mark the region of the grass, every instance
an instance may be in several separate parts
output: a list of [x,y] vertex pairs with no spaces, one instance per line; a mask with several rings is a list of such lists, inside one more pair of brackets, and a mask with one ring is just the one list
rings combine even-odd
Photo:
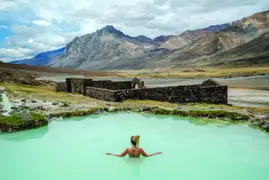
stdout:
[[0,116],[0,130],[3,132],[14,132],[27,129],[30,129],[43,126],[48,124],[48,121],[46,117],[40,114],[35,113],[33,112],[27,113],[23,112],[25,113],[19,113],[13,114],[9,116]]
[[52,88],[36,86],[22,85],[14,84],[0,83],[0,86],[3,86],[10,96],[17,98],[38,98],[42,100],[52,101],[56,102],[60,102],[64,101],[72,103],[83,103],[91,101],[94,101],[94,99],[80,95],[72,93],[72,95],[67,94],[69,93],[61,92],[56,92],[54,88]]
[[102,111],[106,109],[102,108],[95,107],[93,108],[92,108],[88,110],[83,110],[85,111],[81,110],[79,112],[79,110],[67,112],[63,112],[59,113],[51,114],[52,117],[60,117],[64,118],[75,117],[85,116],[88,115],[95,114],[99,111]]
[[150,107],[155,106],[160,107],[169,108],[173,109],[177,107],[177,104],[176,103],[162,102],[150,100],[126,100],[122,102],[123,105],[128,106],[133,106],[131,105],[138,106],[152,106]]
[[149,111],[154,114],[173,115],[177,115],[186,117],[193,117],[197,118],[199,117],[204,118],[215,119],[219,119],[237,121],[246,121],[250,119],[250,117],[244,114],[241,114],[236,112],[232,112],[221,110],[192,110],[188,111],[178,110],[171,110],[156,108],[153,109]]
[[254,67],[232,68],[205,68],[201,69],[187,68],[189,69],[183,68],[179,69],[159,70],[129,70],[115,71],[114,74],[119,77],[126,78],[138,77],[141,78],[165,78],[169,77],[174,78],[172,77],[189,78],[208,78],[229,77],[234,77],[243,76],[258,75],[269,74],[269,68],[268,66],[266,67]]

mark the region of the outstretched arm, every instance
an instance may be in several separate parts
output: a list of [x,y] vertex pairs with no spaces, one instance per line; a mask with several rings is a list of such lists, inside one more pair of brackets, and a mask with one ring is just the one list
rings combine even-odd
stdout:
[[162,154],[162,152],[158,152],[151,154],[147,154],[142,148],[141,150],[141,154],[146,157],[154,156],[155,155]]
[[123,157],[127,154],[128,150],[126,148],[125,151],[120,154],[119,154],[105,153],[108,155],[116,156],[119,157]]

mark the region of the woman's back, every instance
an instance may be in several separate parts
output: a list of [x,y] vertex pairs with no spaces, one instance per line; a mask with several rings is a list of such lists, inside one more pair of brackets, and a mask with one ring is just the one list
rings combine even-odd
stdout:
[[161,152],[158,152],[151,154],[148,155],[147,152],[146,154],[142,148],[138,148],[139,140],[140,136],[138,135],[136,136],[131,136],[131,142],[132,146],[131,148],[127,148],[120,154],[105,153],[108,155],[112,155],[120,157],[122,157],[128,154],[130,158],[131,157],[140,157],[140,155],[142,155],[146,157],[152,156],[154,155],[161,154]]
[[132,147],[127,149],[128,152],[127,152],[130,158],[131,157],[140,157],[141,152],[141,148],[136,148]]

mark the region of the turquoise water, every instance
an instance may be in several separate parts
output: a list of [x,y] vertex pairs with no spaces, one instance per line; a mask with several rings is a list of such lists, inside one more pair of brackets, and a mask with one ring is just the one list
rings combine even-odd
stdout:
[[[250,128],[245,125],[224,125],[195,123],[179,117],[158,116],[129,113],[118,113],[106,115],[98,115],[54,121],[48,127],[11,134],[0,134],[0,180],[97,180],[131,180],[136,179],[151,180],[269,180],[269,136],[263,132]],[[130,146],[130,135],[141,135],[140,146],[148,153],[153,153],[160,150],[164,154],[147,158],[131,159],[127,157],[121,158],[105,155],[106,152],[121,153],[125,148]]]

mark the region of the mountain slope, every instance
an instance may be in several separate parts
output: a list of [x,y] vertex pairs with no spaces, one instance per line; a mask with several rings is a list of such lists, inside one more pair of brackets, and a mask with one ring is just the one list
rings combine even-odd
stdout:
[[229,26],[229,24],[224,24],[222,25],[215,25],[207,27],[208,28],[193,30],[188,30],[177,36],[173,36],[171,37],[160,46],[162,48],[166,48],[171,50],[178,49],[179,49],[199,39],[207,36],[214,33],[227,29]]
[[158,43],[155,42],[151,39],[143,35],[141,35],[134,38],[134,39],[142,43],[149,44],[153,44],[153,45]]
[[182,34],[178,36],[174,36],[169,39],[160,46],[162,48],[171,49],[169,50],[179,49],[197,40],[210,34],[212,33],[204,30],[192,30],[194,31],[189,30],[182,33]]
[[229,28],[230,24],[229,23],[225,23],[225,24],[216,25],[212,25],[206,28],[202,29],[203,30],[210,32],[219,32],[228,28]]
[[166,35],[162,35],[160,36],[159,36],[153,39],[154,43],[155,41],[156,43],[161,45],[162,44],[166,41],[175,36],[171,35],[168,35],[164,36]]
[[[65,53],[63,55],[56,58],[49,64],[52,67],[63,67],[67,68],[88,69],[102,69],[105,67],[109,68],[111,63],[115,65],[119,61],[119,65],[124,59],[127,63],[131,59],[136,59],[144,56],[151,50],[155,49],[156,45],[148,43],[149,39],[146,40],[146,43],[144,42],[146,38],[136,38],[126,35],[112,26],[107,26],[91,34],[87,34],[81,37],[77,37],[70,43],[66,47]],[[127,67],[129,65],[125,63]]]
[[30,59],[20,60],[11,61],[10,63],[15,64],[23,64],[35,66],[43,66],[49,64],[52,59],[63,54],[65,49],[66,48],[61,48],[61,49],[50,51],[45,52],[41,53]]
[[203,65],[228,65],[226,66],[236,65],[245,66],[259,64],[269,64],[269,32],[267,32],[249,42],[237,47],[224,52],[218,54],[212,58],[208,60],[204,60]]

